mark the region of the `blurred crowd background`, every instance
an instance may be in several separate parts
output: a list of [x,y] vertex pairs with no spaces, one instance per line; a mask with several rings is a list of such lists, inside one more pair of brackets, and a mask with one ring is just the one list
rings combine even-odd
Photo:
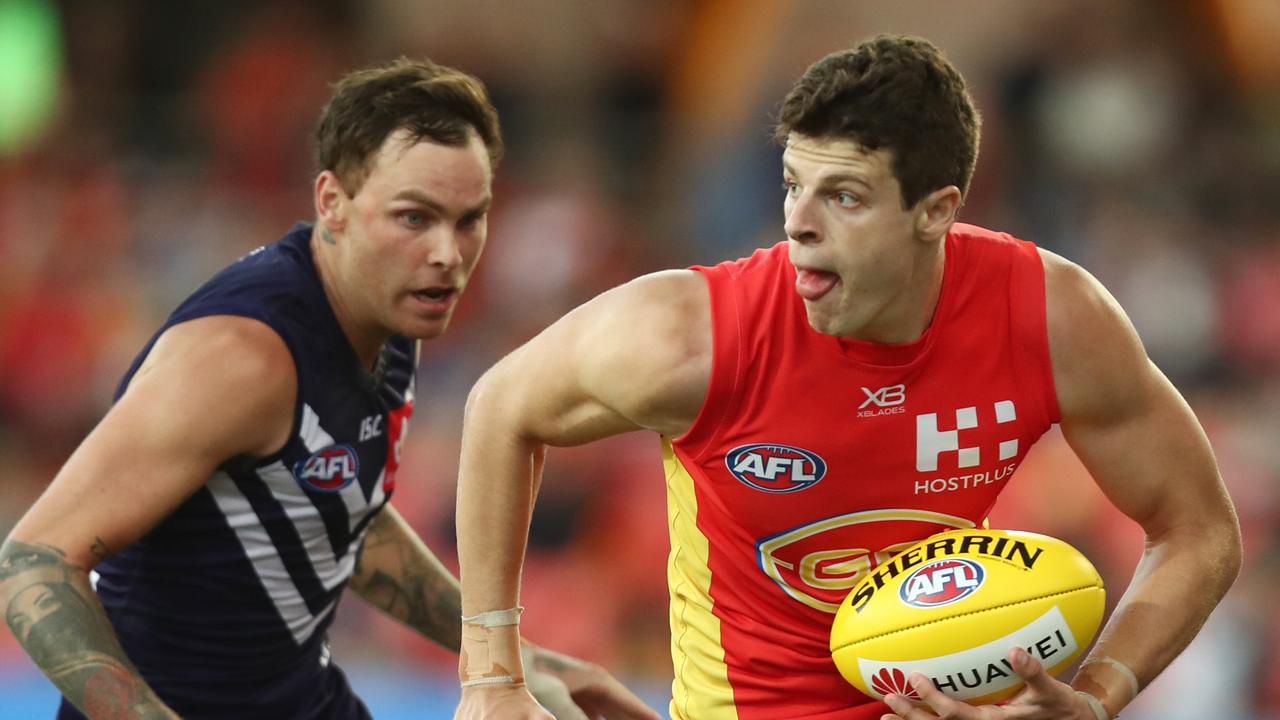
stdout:
[[[935,40],[967,77],[984,120],[981,157],[963,220],[1028,238],[1084,265],[1107,285],[1130,314],[1154,360],[1188,397],[1208,431],[1245,527],[1245,571],[1197,641],[1138,701],[1127,719],[1280,718],[1280,248],[1280,3],[1275,0],[845,0],[363,0],[73,0],[0,0],[0,535],[8,530],[104,411],[130,358],[176,303],[216,269],[311,216],[312,130],[332,81],[349,69],[402,54],[430,57],[481,76],[499,106],[510,150],[498,174],[488,253],[448,335],[423,347],[419,397],[395,504],[452,568],[454,487],[462,403],[472,382],[491,363],[567,310],[601,290],[650,270],[730,259],[783,238],[779,151],[769,140],[776,103],[810,61],[878,32],[911,32]],[[533,640],[606,664],[664,708],[672,670],[667,646],[665,500],[657,437],[637,435],[551,455],[532,533],[524,593],[526,632]],[[993,525],[1042,531],[1070,540],[1095,560],[1117,599],[1141,550],[1142,534],[1107,506],[1058,435],[1050,434],[1034,450],[994,514]],[[336,656],[359,677],[404,677],[393,689],[430,707],[452,692],[456,660],[348,598],[333,633]],[[0,631],[0,686],[54,695],[5,631]],[[6,704],[0,696],[0,717],[27,717]]]

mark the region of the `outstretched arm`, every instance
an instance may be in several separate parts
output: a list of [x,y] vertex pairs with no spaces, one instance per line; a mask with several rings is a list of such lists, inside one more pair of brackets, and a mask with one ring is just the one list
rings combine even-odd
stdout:
[[517,630],[510,615],[489,615],[518,606],[519,582],[531,512],[541,473],[541,462],[546,446],[577,445],[628,431],[646,429],[677,437],[690,427],[702,403],[710,377],[710,312],[705,280],[693,271],[675,271],[646,276],[608,292],[570,313],[492,368],[471,391],[465,416],[458,499],[458,532],[464,616],[480,618],[464,626],[460,661],[464,690],[457,718],[546,718],[529,703],[521,685],[524,673],[515,649]]
[[67,699],[91,719],[123,720],[177,717],[146,684],[126,656],[88,580],[88,571],[101,559],[139,538],[200,487],[221,462],[240,454],[268,454],[284,442],[290,429],[296,380],[291,359],[283,342],[267,326],[243,318],[211,317],[174,327],[159,341],[121,399],[76,450],[43,495],[17,524],[0,552],[0,610],[22,646]]

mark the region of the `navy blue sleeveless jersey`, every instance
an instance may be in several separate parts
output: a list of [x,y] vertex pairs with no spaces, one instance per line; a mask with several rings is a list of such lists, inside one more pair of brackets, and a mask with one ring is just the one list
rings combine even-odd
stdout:
[[[227,462],[197,492],[143,538],[97,566],[96,589],[127,654],[156,692],[184,718],[285,718],[337,720],[369,717],[337,668],[330,665],[324,638],[370,522],[388,500],[394,487],[400,447],[413,406],[416,341],[394,336],[385,346],[373,371],[362,368],[325,297],[309,248],[311,226],[299,225],[276,243],[254,250],[211,278],[177,308],[135,360],[116,393],[118,398],[160,335],[175,324],[210,315],[241,315],[266,323],[284,340],[295,362],[298,386],[292,434],[281,450],[265,459],[236,458]],[[79,717],[64,700],[62,718]]]

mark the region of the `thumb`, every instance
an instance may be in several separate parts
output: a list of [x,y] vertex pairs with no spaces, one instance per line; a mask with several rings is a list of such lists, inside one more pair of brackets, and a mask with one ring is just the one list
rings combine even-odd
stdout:
[[1050,675],[1046,672],[1042,663],[1036,658],[1030,655],[1024,648],[1016,647],[1009,652],[1009,658],[1013,669],[1026,683],[1028,688],[1039,691],[1049,691],[1054,682]]
[[556,720],[590,720],[586,714],[581,710],[573,700],[567,688],[563,683],[552,677],[536,673],[532,673],[527,679],[529,688],[540,705],[553,715]]

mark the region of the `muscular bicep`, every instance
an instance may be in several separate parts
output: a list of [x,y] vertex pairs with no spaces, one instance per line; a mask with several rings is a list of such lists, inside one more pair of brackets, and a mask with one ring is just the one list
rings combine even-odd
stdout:
[[1187,403],[1160,370],[1149,360],[1134,328],[1110,294],[1082,269],[1058,257],[1045,254],[1050,349],[1065,438],[1103,490],[1119,509],[1142,524],[1148,535],[1197,521],[1218,510],[1229,512],[1229,506],[1207,438]]
[[46,490],[11,532],[14,539],[51,546],[65,552],[69,563],[84,568],[137,539],[197,490],[224,460],[240,455],[266,455],[284,443],[291,426],[297,376],[284,341],[264,324],[244,318],[215,315],[171,327],[157,343],[125,393],[74,452]]
[[627,431],[646,429],[676,437],[690,427],[703,401],[710,376],[711,340],[709,300],[704,277],[692,271],[671,271],[643,277],[607,292],[573,311],[493,367],[473,391],[467,415],[479,413],[508,425],[514,434],[534,442],[561,446],[576,445]]

